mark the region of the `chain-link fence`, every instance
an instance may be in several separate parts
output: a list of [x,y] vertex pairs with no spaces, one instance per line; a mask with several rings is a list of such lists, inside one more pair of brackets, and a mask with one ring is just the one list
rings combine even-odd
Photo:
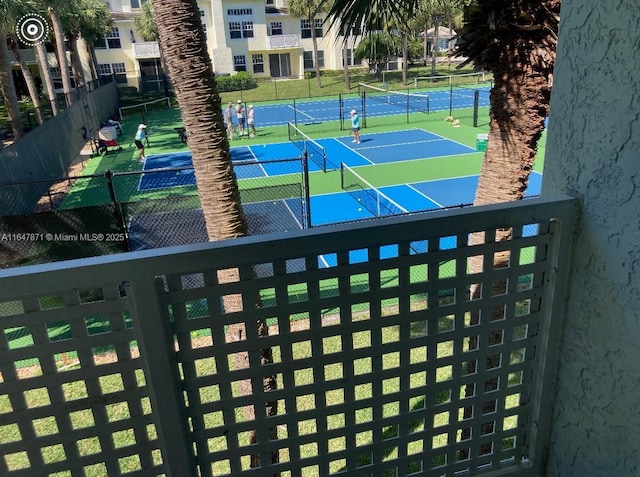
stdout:
[[[108,170],[105,174],[11,184],[0,184],[0,260],[2,268],[192,243],[208,241],[206,220],[216,221],[216,216],[205,214],[197,189],[195,173],[192,167],[114,173]],[[308,184],[306,162],[301,158],[258,162],[236,162],[234,168],[240,189],[241,203],[248,226],[249,234],[253,235],[307,228],[310,223]]]

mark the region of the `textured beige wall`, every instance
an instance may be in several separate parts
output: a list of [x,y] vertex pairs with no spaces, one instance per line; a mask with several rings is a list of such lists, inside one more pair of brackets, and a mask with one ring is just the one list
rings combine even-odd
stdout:
[[583,204],[574,248],[560,369],[559,390],[556,403],[548,475],[555,477],[640,477],[640,2],[634,0],[563,0],[560,35],[545,162],[543,193],[574,192],[582,196]]

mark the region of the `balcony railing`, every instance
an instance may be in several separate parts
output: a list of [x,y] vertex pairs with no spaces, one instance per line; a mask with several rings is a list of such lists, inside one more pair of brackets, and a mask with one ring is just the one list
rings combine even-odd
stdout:
[[159,47],[157,42],[138,42],[133,44],[134,50],[134,55],[136,59],[153,58],[160,58],[160,52]]
[[[565,285],[574,200],[562,197],[340,225],[293,233],[256,237],[0,271],[0,453],[0,474],[11,476],[62,473],[85,475],[131,475],[345,476],[539,475],[549,424],[562,292]],[[470,257],[482,257],[485,271],[473,273],[467,268]],[[494,253],[510,253],[509,266],[493,268]],[[511,240],[494,242],[497,229],[512,229]],[[467,237],[474,232],[484,233],[483,244],[470,245]],[[263,387],[264,376],[274,376],[278,389]],[[471,284],[481,284],[481,295],[468,298]],[[269,336],[256,333],[259,322],[268,325]],[[277,405],[277,416],[267,411],[265,403]],[[233,302],[244,310],[237,312],[226,306]],[[265,358],[264,349],[272,350],[272,362]],[[240,335],[230,332],[239,326],[247,331]]]
[[300,48],[302,47],[300,35],[296,34],[288,34],[284,35],[276,35],[268,36],[268,49]]

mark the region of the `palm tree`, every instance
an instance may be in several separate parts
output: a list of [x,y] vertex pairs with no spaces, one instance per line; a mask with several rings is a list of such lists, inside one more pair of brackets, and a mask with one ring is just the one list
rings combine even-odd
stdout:
[[26,5],[21,0],[15,0],[10,3],[6,2],[0,3],[0,39],[3,43],[1,52],[3,73],[0,82],[2,82],[2,93],[9,117],[11,121],[14,138],[18,139],[22,133],[23,127],[13,76],[9,50],[13,52],[13,56],[20,67],[33,103],[36,110],[37,121],[42,124],[42,115],[39,105],[39,99],[36,86],[30,71],[20,54],[18,45],[15,36],[15,26],[21,16],[27,13]]
[[360,59],[366,59],[370,69],[376,74],[380,73],[385,65],[389,62],[390,58],[397,56],[402,47],[402,43],[399,37],[392,33],[367,33],[355,49],[354,56]]
[[57,116],[59,110],[54,85],[48,62],[48,55],[44,43],[39,42],[33,47],[36,51],[42,77],[43,86],[47,94],[47,95],[53,116]]
[[10,35],[9,38],[10,45],[9,46],[21,70],[35,111],[36,118],[39,125],[43,124],[44,120],[40,103],[39,93],[32,74],[29,68],[21,54],[19,44],[14,35]]
[[523,199],[536,154],[538,142],[543,132],[545,119],[548,115],[558,31],[561,0],[522,1],[508,0],[484,0],[468,9],[465,23],[458,35],[458,55],[465,56],[478,67],[493,72],[494,84],[490,96],[490,120],[489,140],[483,163],[474,205]]
[[[548,111],[556,49],[561,0],[477,0],[477,4],[467,8],[466,22],[458,34],[458,55],[467,57],[470,62],[493,73],[494,83],[490,96],[490,120],[488,145],[483,161],[474,205],[488,204],[523,199]],[[343,22],[357,22],[370,13],[372,7],[363,0],[335,0],[334,9]],[[496,279],[491,290],[484,290],[485,296],[496,296],[505,293],[507,283]],[[494,256],[493,268],[503,268],[509,265],[510,255],[506,252]],[[482,257],[469,260],[470,273],[477,273],[483,270]],[[509,229],[497,230],[494,241],[509,240],[513,231]],[[401,8],[397,0],[379,0],[391,13]],[[491,319],[504,319],[504,307],[494,307]],[[471,234],[470,245],[484,243],[484,234]],[[470,287],[471,300],[484,292],[477,284]],[[417,0],[401,4],[410,11],[416,7]],[[478,363],[472,361],[467,363],[467,372],[474,372]],[[464,391],[467,396],[475,395],[476,390],[469,384]],[[465,419],[473,415],[473,408],[467,407],[463,410]],[[468,349],[476,349],[478,344],[476,339],[469,339]],[[495,333],[491,340],[499,343],[503,338],[501,333]],[[471,314],[471,325],[479,323],[478,314]],[[463,428],[461,439],[466,439],[472,430]],[[462,450],[459,457],[465,460],[469,451]]]
[[75,81],[76,89],[85,84],[85,79],[78,48],[78,40],[81,36],[80,27],[82,23],[82,18],[86,11],[78,0],[68,0],[64,7],[59,9],[60,18],[62,27],[68,46],[70,53],[71,67]]
[[65,37],[60,14],[60,10],[64,8],[65,0],[45,0],[46,9],[51,20],[53,30],[55,39],[55,43],[59,68],[66,100],[68,106],[73,105],[72,85],[69,70],[69,65],[66,54],[65,41]]
[[0,21],[0,93],[10,121],[14,140],[19,139],[23,133],[23,126],[12,71],[12,66],[10,62],[7,44],[7,31],[4,22]]
[[324,12],[323,0],[288,0],[289,13],[293,16],[307,20],[310,24],[312,44],[313,44],[313,60],[316,78],[316,82],[318,90],[322,87],[320,73],[320,66],[318,60],[318,49],[315,25],[315,20],[317,16]]
[[[220,98],[214,76],[212,64],[207,52],[206,41],[196,0],[152,0],[153,13],[158,27],[158,42],[164,52],[169,75],[173,81],[176,97],[179,104],[185,128],[188,134],[200,200],[204,214],[209,240],[214,241],[244,236],[247,232],[247,227],[240,203],[239,191],[231,160],[228,141],[223,121]],[[242,311],[242,302],[239,296],[224,297],[225,311]],[[248,334],[243,325],[231,325],[228,334],[232,340],[241,340]],[[218,277],[222,283],[238,280],[238,270],[229,270]],[[263,385],[266,392],[276,388],[275,376],[265,376]],[[273,361],[270,347],[261,351],[260,362],[265,364]],[[266,406],[266,415],[277,415],[277,402],[268,402]],[[259,322],[255,331],[260,335],[269,334],[265,322]],[[252,456],[252,466],[259,466],[259,457]],[[248,360],[237,362],[237,366],[248,367]],[[276,450],[272,455],[272,461],[277,462],[278,454]],[[251,442],[257,442],[257,434],[250,435]],[[271,437],[275,439],[277,435],[274,427]]]
[[41,108],[39,94],[32,73],[21,54],[18,39],[15,34],[15,32],[11,32],[10,28],[15,26],[21,17],[29,11],[27,6],[23,0],[13,0],[9,9],[3,14],[5,26],[10,33],[8,37],[8,46],[20,68],[32,102],[35,110],[36,118],[39,124],[42,124],[44,121]]
[[91,73],[94,78],[99,78],[98,69],[98,63],[95,51],[95,42],[104,39],[105,35],[111,31],[113,26],[113,20],[109,12],[107,5],[101,0],[75,0],[80,2],[83,14],[79,19],[78,30],[85,42],[86,48],[88,53]]

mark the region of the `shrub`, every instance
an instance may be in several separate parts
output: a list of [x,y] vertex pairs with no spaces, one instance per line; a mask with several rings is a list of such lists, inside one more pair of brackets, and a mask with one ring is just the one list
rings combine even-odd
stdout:
[[255,88],[257,85],[255,81],[248,72],[238,72],[237,74],[230,76],[217,76],[215,77],[219,92],[237,91]]

